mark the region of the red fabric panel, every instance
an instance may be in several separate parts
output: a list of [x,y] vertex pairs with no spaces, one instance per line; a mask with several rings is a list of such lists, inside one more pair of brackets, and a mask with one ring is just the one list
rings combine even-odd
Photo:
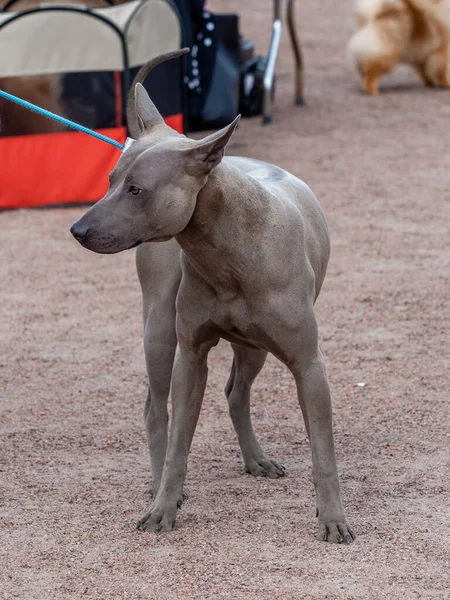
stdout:
[[[58,204],[88,203],[95,202],[104,196],[108,188],[108,175],[113,169],[120,157],[120,149],[86,134],[75,132],[51,133],[37,135],[15,136],[0,138],[0,209],[28,208]],[[124,144],[127,134],[125,127],[99,130],[102,134]],[[167,125],[183,133],[183,119],[181,114],[166,118]]]
[[[108,189],[108,174],[120,158],[121,150],[115,147],[86,134],[75,132],[53,133],[0,138],[0,208],[23,208],[65,203],[94,202],[100,199]],[[126,138],[126,128],[100,129],[101,133],[123,144]]]

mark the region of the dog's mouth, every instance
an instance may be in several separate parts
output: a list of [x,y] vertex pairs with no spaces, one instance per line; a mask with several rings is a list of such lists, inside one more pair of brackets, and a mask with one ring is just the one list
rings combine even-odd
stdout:
[[111,240],[109,239],[107,240],[98,242],[98,243],[93,242],[89,245],[84,246],[92,251],[102,254],[114,254],[133,249],[142,244],[143,242],[142,240],[138,240],[131,244],[121,244],[115,239]]
[[155,243],[164,242],[168,241],[174,237],[175,236],[170,235],[166,235],[161,237],[148,239],[144,243],[148,242],[149,243]]
[[131,249],[135,248],[140,245],[146,243],[155,243],[164,242],[168,241],[174,237],[171,235],[164,235],[166,236],[156,237],[151,237],[145,240],[139,240],[133,244],[128,247],[127,249]]
[[82,228],[76,223],[71,227],[71,232],[75,239],[85,248],[93,252],[103,254],[113,254],[128,250],[135,248],[144,243],[164,242],[169,240],[174,236],[166,235],[159,237],[155,237],[151,236],[146,239],[139,239],[131,243],[125,243],[111,233],[101,233],[94,228],[90,228],[86,229]]
[[122,246],[118,243],[118,241],[109,237],[105,239],[95,242],[91,239],[91,243],[84,243],[79,240],[82,245],[91,250],[97,253],[106,254],[114,254],[133,249],[145,243],[164,242],[170,240],[173,236],[168,235],[157,238],[152,237],[146,240],[139,239],[135,242],[131,244]]

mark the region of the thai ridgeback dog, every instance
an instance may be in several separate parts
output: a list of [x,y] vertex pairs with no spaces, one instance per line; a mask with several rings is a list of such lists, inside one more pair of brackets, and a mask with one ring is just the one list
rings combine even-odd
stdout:
[[[158,63],[185,53],[186,49],[156,57],[141,69],[132,85],[127,109],[130,134],[136,141],[124,152],[110,176],[110,187],[105,197],[86,212],[71,228],[72,235],[85,247],[94,252],[112,254],[138,246],[137,266],[143,293],[146,361],[150,380],[145,412],[153,475],[153,502],[138,524],[140,530],[172,531],[183,494],[189,451],[202,404],[207,378],[207,355],[222,337],[231,343],[235,357],[226,390],[230,413],[240,444],[247,471],[257,476],[279,477],[284,475],[282,464],[266,456],[255,437],[250,417],[250,388],[269,351],[289,368],[295,379],[299,400],[311,446],[320,540],[338,543],[351,543],[354,538],[341,503],[333,437],[330,392],[323,359],[319,346],[314,304],[324,280],[330,249],[327,225],[319,203],[307,185],[282,169],[251,158],[224,157],[224,149],[237,125],[239,117],[227,127],[201,140],[191,140],[168,127],[140,83]],[[172,422],[168,436],[167,397],[172,386]]]

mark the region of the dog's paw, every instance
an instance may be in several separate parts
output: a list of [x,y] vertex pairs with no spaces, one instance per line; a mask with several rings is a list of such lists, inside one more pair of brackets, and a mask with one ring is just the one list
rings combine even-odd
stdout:
[[333,543],[342,544],[349,544],[353,542],[356,536],[351,528],[346,521],[344,515],[341,519],[322,521],[319,518],[319,532],[316,537],[317,540]]
[[245,466],[245,471],[250,474],[256,477],[279,478],[285,476],[286,470],[283,464],[274,459],[269,458],[263,454],[262,456],[254,459],[247,459]]
[[159,531],[166,532],[174,529],[176,520],[177,510],[179,503],[177,503],[173,506],[169,505],[162,506],[159,502],[155,501],[150,508],[141,518],[137,523],[137,529],[144,531]]

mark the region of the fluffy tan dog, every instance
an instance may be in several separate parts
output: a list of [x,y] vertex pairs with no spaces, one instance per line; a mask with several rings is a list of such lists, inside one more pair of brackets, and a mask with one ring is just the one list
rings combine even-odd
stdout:
[[392,71],[398,63],[407,63],[414,67],[426,85],[434,87],[450,87],[450,83],[447,71],[450,34],[450,0],[359,0],[356,7],[357,29],[348,46],[349,57],[362,77],[363,87],[366,92],[373,95],[378,93],[380,77]]

